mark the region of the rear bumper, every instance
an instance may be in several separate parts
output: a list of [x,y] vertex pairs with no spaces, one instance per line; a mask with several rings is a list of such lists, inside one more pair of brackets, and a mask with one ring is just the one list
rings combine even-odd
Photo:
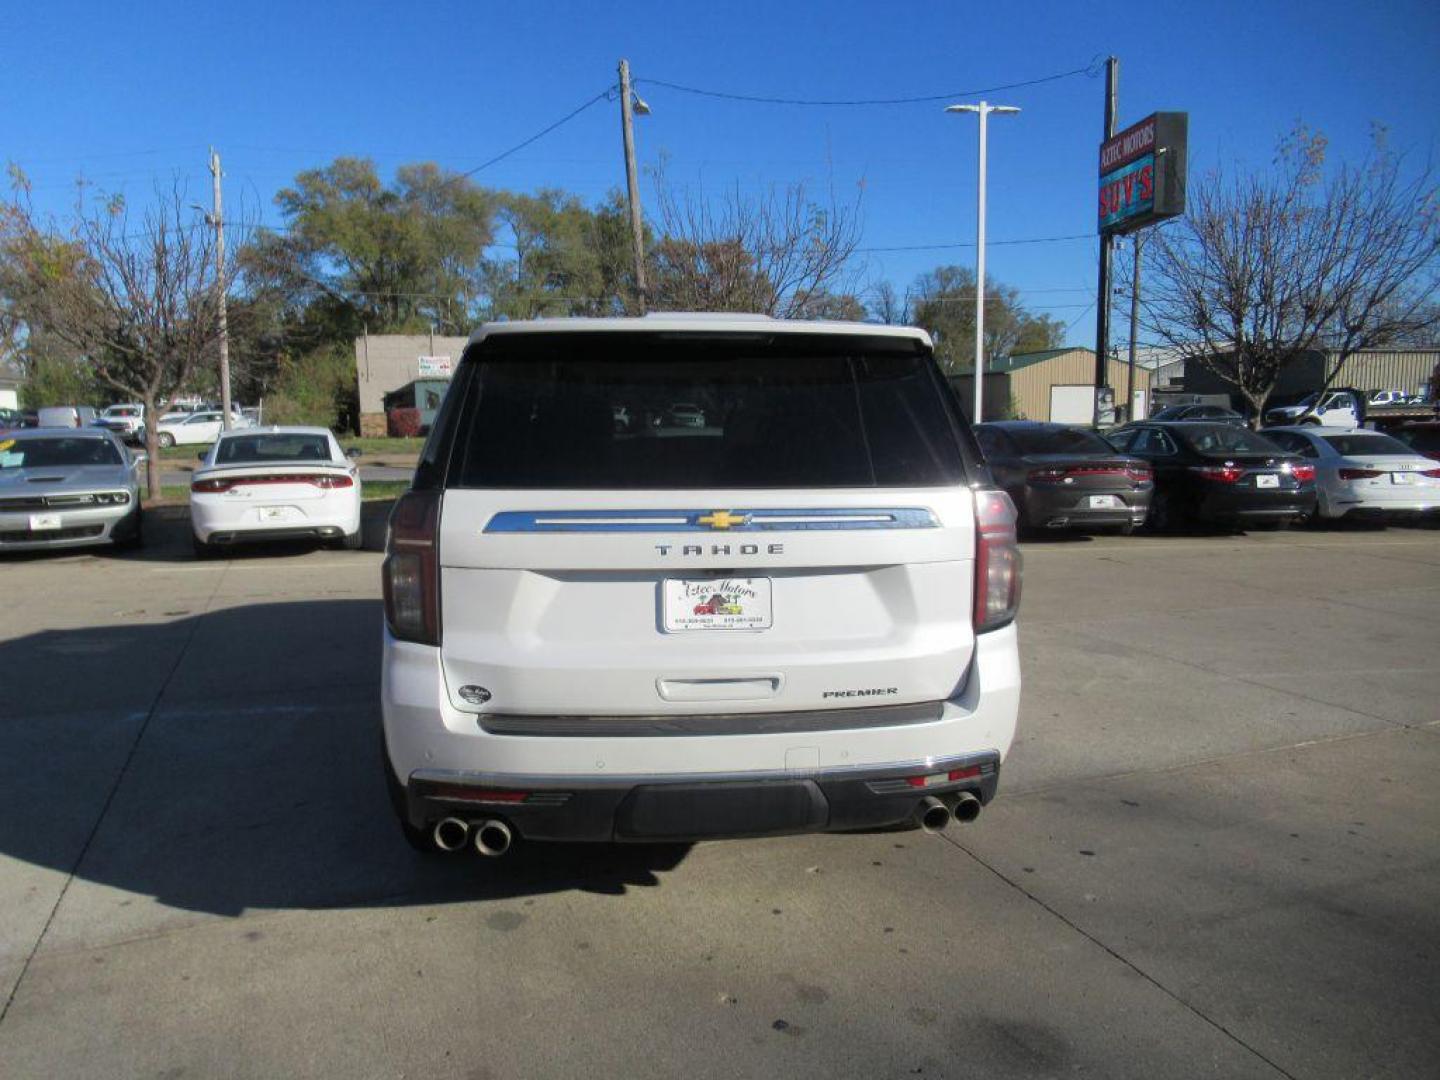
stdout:
[[1281,490],[1258,492],[1209,491],[1205,493],[1195,507],[1200,518],[1214,520],[1286,520],[1311,515],[1316,510],[1316,496],[1314,490]]
[[[989,753],[868,769],[822,771],[810,776],[774,775],[667,777],[619,777],[600,782],[591,778],[503,777],[503,789],[491,775],[418,770],[405,787],[404,815],[409,824],[424,830],[442,817],[453,816],[474,822],[497,817],[505,819],[518,834],[529,840],[613,842],[668,842],[882,828],[913,820],[925,796],[945,797],[969,790],[987,804],[996,794],[999,772],[999,753]],[[933,778],[922,788],[907,782],[918,775]],[[963,779],[949,780],[951,772],[966,774]]]
[[[883,826],[909,820],[924,795],[969,790],[986,802],[995,794],[999,765],[1014,738],[1020,687],[1017,634],[1014,625],[979,636],[964,688],[943,704],[933,722],[814,730],[726,734],[602,736],[536,736],[487,733],[476,713],[457,712],[445,692],[438,650],[386,638],[382,671],[382,708],[388,765],[398,786],[397,809],[413,827],[424,829],[451,813],[471,821],[501,816],[525,838],[567,840],[671,840],[844,830]],[[503,799],[487,802],[439,784],[503,793]],[[933,781],[922,788],[907,785],[904,778],[924,775]],[[972,768],[979,772],[950,782],[949,771]]]
[[197,540],[217,545],[290,540],[335,540],[360,529],[360,502],[358,498],[304,500],[284,507],[291,512],[283,521],[272,525],[259,519],[259,511],[263,505],[247,500],[225,500],[224,496],[194,494],[190,503],[192,529]]
[[[1024,523],[1035,528],[1084,528],[1088,526],[1100,527],[1142,524],[1147,515],[1153,489],[1134,490],[1129,488],[1106,490],[1080,489],[1058,485],[1044,486],[1027,486],[1020,495]],[[1113,495],[1120,504],[1113,508],[1096,508],[1089,505],[1091,495]]]

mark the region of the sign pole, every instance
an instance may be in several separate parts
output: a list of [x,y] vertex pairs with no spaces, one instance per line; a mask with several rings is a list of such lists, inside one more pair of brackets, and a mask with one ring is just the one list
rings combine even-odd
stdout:
[[[1100,419],[1100,389],[1105,385],[1108,368],[1110,284],[1113,243],[1111,235],[1103,230],[1100,237],[1100,251],[1097,296],[1094,424],[1098,428]],[[1115,136],[1119,62],[1117,57],[1111,56],[1106,60],[1106,87],[1104,109],[1104,139],[1109,140]]]

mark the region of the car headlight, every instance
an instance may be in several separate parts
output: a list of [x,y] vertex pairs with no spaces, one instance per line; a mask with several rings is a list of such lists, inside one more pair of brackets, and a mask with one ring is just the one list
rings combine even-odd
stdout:
[[104,505],[123,505],[129,502],[130,497],[128,491],[118,491],[116,492],[106,492],[95,495],[95,502]]

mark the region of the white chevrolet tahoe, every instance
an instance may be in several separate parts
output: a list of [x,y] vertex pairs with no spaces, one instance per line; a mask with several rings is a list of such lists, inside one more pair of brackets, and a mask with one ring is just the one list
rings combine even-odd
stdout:
[[[992,797],[1016,727],[1020,687],[1015,617],[1021,584],[1013,505],[993,484],[922,330],[865,324],[781,321],[753,315],[653,315],[637,319],[569,319],[487,324],[471,337],[425,446],[411,488],[393,509],[383,571],[385,610],[382,697],[387,783],[406,838],[418,849],[502,854],[518,836],[531,840],[673,841],[970,821]],[[617,426],[616,409],[658,422]]]

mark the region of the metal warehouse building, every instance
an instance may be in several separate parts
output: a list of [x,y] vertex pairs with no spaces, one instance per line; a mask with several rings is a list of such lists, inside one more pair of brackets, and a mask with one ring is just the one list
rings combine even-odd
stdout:
[[[1093,421],[1094,399],[1095,353],[1089,348],[1077,347],[1018,354],[994,362],[993,371],[1008,376],[1010,404],[1016,418],[1088,425]],[[1135,409],[1130,415],[1145,416],[1149,404],[1152,375],[1150,370],[1137,364],[1135,371]],[[1127,364],[1111,358],[1108,367],[1107,384],[1115,390],[1117,408],[1123,405],[1129,378]]]

